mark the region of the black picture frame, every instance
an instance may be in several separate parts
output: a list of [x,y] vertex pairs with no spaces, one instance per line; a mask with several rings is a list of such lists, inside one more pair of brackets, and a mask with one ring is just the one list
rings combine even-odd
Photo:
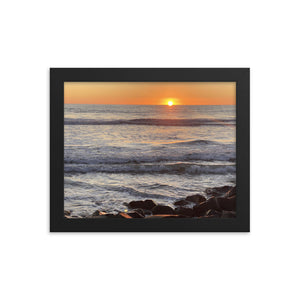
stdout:
[[[50,232],[57,232],[250,232],[250,227],[250,68],[245,68],[50,68]],[[237,198],[237,218],[172,218],[150,219],[123,219],[119,218],[95,219],[90,218],[74,219],[68,219],[64,217],[64,82],[102,82],[236,82],[236,176]]]

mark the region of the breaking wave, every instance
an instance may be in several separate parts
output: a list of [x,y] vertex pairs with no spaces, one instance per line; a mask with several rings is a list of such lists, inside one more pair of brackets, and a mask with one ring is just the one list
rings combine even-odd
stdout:
[[160,155],[156,156],[152,155],[136,156],[137,157],[127,156],[107,156],[85,157],[82,156],[78,157],[65,157],[64,160],[65,164],[113,164],[127,164],[132,163],[136,164],[147,163],[155,163],[176,162],[174,161],[180,162],[205,161],[209,162],[211,161],[234,162],[236,158],[235,153],[231,152],[223,153],[213,153],[194,153],[179,155],[181,154],[171,156],[169,155]]
[[92,164],[88,165],[84,164],[65,164],[64,169],[65,173],[120,173],[143,174],[145,173],[152,174],[189,174],[193,175],[206,174],[222,174],[235,173],[236,169],[236,165],[204,165],[184,163],[170,163],[166,164],[139,164],[115,165],[105,164],[107,165],[99,164],[98,165]]

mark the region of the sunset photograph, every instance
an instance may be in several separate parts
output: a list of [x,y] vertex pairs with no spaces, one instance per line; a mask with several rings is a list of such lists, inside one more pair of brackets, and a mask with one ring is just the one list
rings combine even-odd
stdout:
[[127,219],[142,218],[236,218],[236,82],[64,82],[64,218],[123,218]]

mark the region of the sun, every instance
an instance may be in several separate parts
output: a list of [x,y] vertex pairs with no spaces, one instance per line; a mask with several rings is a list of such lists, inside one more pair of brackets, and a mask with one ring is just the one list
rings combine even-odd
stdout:
[[168,106],[173,106],[174,104],[174,102],[170,100],[169,102],[168,100]]

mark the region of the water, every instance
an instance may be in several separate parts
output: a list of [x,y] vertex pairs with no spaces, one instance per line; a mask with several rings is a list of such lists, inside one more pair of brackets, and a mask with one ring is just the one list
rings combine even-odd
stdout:
[[150,199],[173,206],[174,201],[196,193],[203,193],[206,188],[235,184],[236,176],[235,160],[236,156],[235,145],[235,106],[159,106],[137,105],[99,105],[65,104],[65,116],[64,177],[65,209],[71,210],[72,215],[86,216],[98,209],[108,212],[124,211],[127,207],[123,204],[130,201]]

